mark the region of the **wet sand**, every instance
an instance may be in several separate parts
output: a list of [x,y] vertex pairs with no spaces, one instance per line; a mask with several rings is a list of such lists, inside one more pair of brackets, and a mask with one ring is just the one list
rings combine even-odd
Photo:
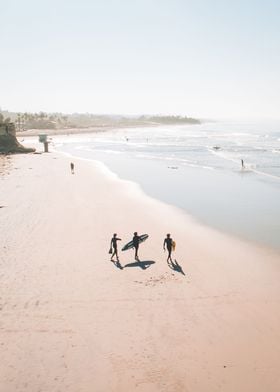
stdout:
[[[280,388],[279,364],[280,348],[279,326],[280,322],[280,254],[266,248],[253,246],[199,225],[181,211],[144,195],[135,184],[119,180],[97,164],[75,159],[75,175],[70,172],[70,159],[55,153],[11,156],[6,164],[1,164],[0,189],[0,250],[1,285],[0,292],[0,342],[1,348],[0,391],[57,392],[157,391],[226,392],[278,392]],[[134,231],[148,233],[150,237],[139,249],[140,263],[135,263],[132,251],[120,252],[121,267],[111,262],[108,252],[110,239],[115,231],[122,238],[121,247],[131,239]],[[174,256],[178,263],[168,267],[161,243],[168,231],[176,241],[177,247]]]

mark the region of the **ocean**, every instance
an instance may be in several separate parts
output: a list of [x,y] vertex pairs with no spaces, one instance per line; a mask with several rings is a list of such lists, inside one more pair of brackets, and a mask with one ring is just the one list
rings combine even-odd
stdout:
[[202,223],[245,240],[280,249],[280,123],[205,122],[199,125],[162,126],[122,129],[83,135],[53,137],[53,145],[56,150],[81,158],[100,161],[121,178],[138,183],[146,194],[165,202],[178,207]]

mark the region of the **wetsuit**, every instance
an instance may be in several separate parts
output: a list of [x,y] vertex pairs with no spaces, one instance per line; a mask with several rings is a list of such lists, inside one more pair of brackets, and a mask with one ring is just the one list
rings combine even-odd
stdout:
[[111,260],[114,256],[115,255],[116,255],[118,260],[117,245],[117,241],[122,239],[115,237],[114,236],[111,240],[111,244],[113,248],[113,253],[111,257]]
[[171,259],[172,245],[173,241],[172,238],[169,237],[165,238],[163,246],[165,249],[165,245],[168,251],[168,259]]
[[133,239],[132,242],[133,240],[133,245],[135,249],[135,259],[138,260],[138,252],[140,237],[138,235],[134,235]]

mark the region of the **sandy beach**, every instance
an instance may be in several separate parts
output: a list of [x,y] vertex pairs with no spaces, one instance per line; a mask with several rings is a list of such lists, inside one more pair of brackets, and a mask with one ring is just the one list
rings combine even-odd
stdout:
[[[99,164],[76,159],[74,176],[70,171],[70,158],[54,152],[47,154],[37,154],[0,157],[0,250],[1,276],[0,308],[1,314],[0,337],[1,353],[0,376],[0,390],[4,392],[118,392],[127,391],[152,392],[156,391],[213,392],[278,392],[280,388],[279,362],[280,354],[280,254],[267,248],[255,246],[200,225],[180,210],[148,197],[135,184],[120,180]],[[115,231],[122,240],[119,249],[131,239],[134,231],[149,234],[149,239],[139,246],[140,263],[135,263],[133,251],[120,252],[121,268],[110,261],[108,250],[111,237]],[[171,233],[177,244],[174,257],[179,265],[171,267],[167,265],[162,246],[166,233]]]

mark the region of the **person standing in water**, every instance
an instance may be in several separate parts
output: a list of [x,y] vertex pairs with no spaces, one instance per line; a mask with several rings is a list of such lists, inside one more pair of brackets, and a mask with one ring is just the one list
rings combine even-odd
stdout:
[[244,161],[245,160],[241,159],[241,165],[242,169],[245,169]]
[[114,233],[112,238],[111,241],[110,245],[110,249],[114,250],[113,251],[111,258],[111,261],[114,261],[113,258],[115,255],[117,259],[117,262],[119,262],[118,253],[117,245],[117,241],[119,241],[122,239],[118,238],[117,239],[117,235],[118,234]]
[[171,255],[173,248],[173,243],[174,243],[171,237],[170,236],[169,232],[164,240],[163,247],[164,251],[165,251],[167,247],[168,252],[168,255],[167,262],[170,260],[172,263]]
[[134,232],[134,235],[132,240],[133,242],[133,246],[135,250],[135,260],[139,261],[138,252],[139,245],[140,241],[140,237],[137,232]]

